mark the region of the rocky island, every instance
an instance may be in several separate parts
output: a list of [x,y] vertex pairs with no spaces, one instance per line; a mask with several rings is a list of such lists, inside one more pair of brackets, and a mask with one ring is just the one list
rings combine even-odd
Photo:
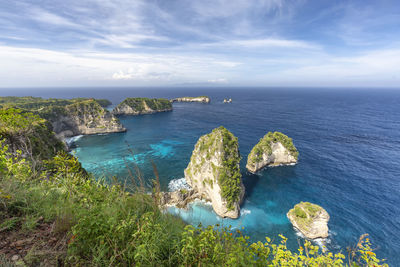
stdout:
[[200,96],[198,97],[182,97],[176,98],[171,100],[171,102],[195,102],[206,103],[210,103],[211,100],[210,99],[208,96]]
[[330,218],[326,210],[319,206],[308,202],[301,202],[295,205],[293,209],[289,210],[287,216],[290,221],[294,227],[300,231],[306,238],[313,239],[320,238],[324,238],[328,237],[328,222]]
[[39,115],[50,122],[53,130],[59,138],[62,138],[79,135],[119,132],[127,131],[121,124],[118,119],[107,110],[102,107],[98,102],[92,99],[88,100],[81,101],[65,106],[50,106],[39,111]]
[[124,100],[113,109],[112,113],[115,115],[135,115],[150,114],[159,112],[172,111],[172,105],[170,101],[166,99],[160,98],[127,98]]
[[282,133],[278,132],[268,132],[253,148],[248,156],[246,167],[248,171],[254,173],[258,171],[267,166],[289,165],[297,163],[299,153],[293,143],[292,139]]
[[185,178],[187,182],[192,188],[196,194],[207,200],[211,201],[214,210],[220,217],[238,218],[240,213],[240,204],[244,195],[244,187],[242,181],[239,164],[240,160],[240,156],[238,148],[238,141],[236,137],[222,126],[215,129],[210,133],[200,137],[192,154],[190,162],[185,170]]

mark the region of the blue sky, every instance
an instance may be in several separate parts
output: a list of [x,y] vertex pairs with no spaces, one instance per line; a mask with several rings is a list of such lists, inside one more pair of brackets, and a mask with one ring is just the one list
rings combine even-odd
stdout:
[[396,0],[377,0],[347,1],[317,0],[313,1],[299,0],[126,0],[30,0],[2,0],[0,6],[0,87],[59,86],[173,86],[177,85],[194,86],[247,86],[400,87],[400,2]]

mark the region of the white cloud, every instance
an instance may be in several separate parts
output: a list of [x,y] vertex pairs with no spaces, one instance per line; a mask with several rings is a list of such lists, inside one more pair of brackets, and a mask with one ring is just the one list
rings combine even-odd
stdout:
[[295,48],[317,49],[319,47],[317,46],[304,41],[295,40],[277,39],[267,38],[269,39],[258,39],[238,40],[234,40],[229,42],[230,44],[250,48],[271,47]]
[[228,80],[224,78],[219,78],[217,79],[211,79],[206,82],[216,84],[227,83],[228,81]]
[[0,87],[15,86],[39,86],[44,85],[75,84],[86,85],[84,84],[101,85],[115,81],[133,81],[135,85],[156,83],[161,84],[176,83],[194,81],[206,81],[211,73],[218,75],[223,73],[225,68],[223,65],[232,64],[222,58],[218,59],[211,57],[173,54],[164,55],[160,54],[81,52],[60,52],[42,49],[10,47],[6,46],[0,46]]
[[242,64],[243,63],[238,62],[228,61],[215,61],[214,63],[218,65],[220,65],[224,67],[233,68],[238,66]]
[[77,27],[81,27],[79,24],[75,23],[68,19],[47,11],[41,8],[37,7],[31,7],[29,10],[29,14],[31,19],[44,23],[49,24],[62,26]]

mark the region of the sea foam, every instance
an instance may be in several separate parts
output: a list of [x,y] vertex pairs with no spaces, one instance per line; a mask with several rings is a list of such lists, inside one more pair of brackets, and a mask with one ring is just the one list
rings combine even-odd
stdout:
[[79,140],[79,139],[83,137],[83,135],[76,135],[78,136],[68,137],[70,138],[65,138],[65,141],[68,146],[72,145],[74,143]]
[[175,191],[182,189],[186,189],[187,190],[192,188],[187,184],[185,177],[177,179],[175,179],[171,180],[168,185],[168,189],[170,192]]

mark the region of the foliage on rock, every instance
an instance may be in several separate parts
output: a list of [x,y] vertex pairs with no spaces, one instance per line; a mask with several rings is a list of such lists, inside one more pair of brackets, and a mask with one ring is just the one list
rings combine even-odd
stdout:
[[280,142],[289,152],[297,161],[298,157],[298,153],[299,154],[295,146],[294,146],[292,138],[290,138],[284,134],[280,132],[268,132],[264,137],[260,139],[259,143],[256,144],[251,151],[248,157],[248,160],[253,163],[254,163],[258,162],[262,160],[262,156],[265,151],[268,155],[272,155],[272,150],[271,145],[274,143]]
[[[228,209],[232,209],[234,204],[238,202],[241,194],[241,177],[239,162],[240,164],[240,156],[238,146],[238,139],[230,132],[222,126],[215,129],[210,133],[200,137],[195,147],[195,150],[191,158],[191,164],[186,171],[189,175],[200,172],[201,166],[205,164],[205,162],[218,153],[221,157],[221,165],[217,166],[211,162],[214,177],[217,177],[218,186],[220,186],[222,198],[226,200]],[[197,153],[200,153],[202,161],[198,162],[197,157]],[[204,181],[209,183],[211,187],[214,181],[210,180]]]
[[64,149],[64,145],[56,138],[54,134],[49,128],[50,126],[47,121],[32,113],[23,111],[20,109],[9,108],[7,109],[0,109],[0,139],[5,139],[5,143],[9,146],[10,151],[15,154],[17,150],[22,151],[21,155],[25,157],[45,159],[51,158],[59,151]]
[[146,106],[152,110],[154,111],[158,111],[171,110],[172,106],[171,102],[167,99],[159,98],[158,99],[154,98],[127,98],[121,102],[115,109],[116,110],[121,107],[125,105],[129,106],[131,108],[139,113],[143,113],[146,109]]

